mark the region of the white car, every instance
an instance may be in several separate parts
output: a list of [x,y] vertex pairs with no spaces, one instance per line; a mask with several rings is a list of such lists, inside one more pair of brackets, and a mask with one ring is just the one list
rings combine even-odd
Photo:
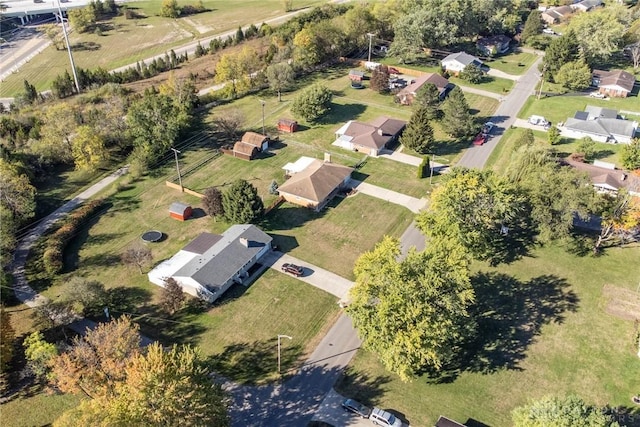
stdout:
[[374,408],[368,418],[376,425],[379,425],[389,427],[402,427],[402,421],[396,417],[392,414],[379,408]]
[[549,126],[550,123],[543,117],[541,116],[533,115],[529,117],[528,122],[533,125],[537,125],[547,127],[545,126]]
[[558,34],[552,29],[548,28],[545,28],[541,31],[545,34],[554,35]]
[[606,98],[606,95],[596,91],[589,93],[589,96],[595,98],[602,99]]

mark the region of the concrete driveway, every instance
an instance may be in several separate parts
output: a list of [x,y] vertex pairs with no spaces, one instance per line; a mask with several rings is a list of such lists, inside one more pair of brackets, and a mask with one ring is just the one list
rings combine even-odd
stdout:
[[522,128],[533,129],[531,130],[542,131],[547,132],[547,128],[546,130],[543,126],[538,125],[534,125],[523,119],[515,119],[514,124],[513,122],[512,126]]
[[364,419],[351,412],[346,411],[342,408],[341,404],[346,398],[333,389],[326,394],[326,396],[318,408],[312,420],[325,422],[334,426],[355,426],[370,427],[374,425],[369,419]]
[[490,76],[507,79],[511,80],[516,81],[520,78],[520,76],[514,75],[512,75],[497,69],[492,68],[486,73]]
[[427,205],[427,199],[420,199],[390,190],[353,179],[350,179],[350,185],[357,189],[359,193],[366,194],[407,208],[416,214]]
[[261,262],[271,268],[281,271],[282,264],[287,263],[291,263],[303,267],[304,271],[304,275],[296,278],[336,296],[342,299],[346,298],[350,289],[355,283],[329,271],[294,257],[278,251],[271,251],[269,254],[265,255]]

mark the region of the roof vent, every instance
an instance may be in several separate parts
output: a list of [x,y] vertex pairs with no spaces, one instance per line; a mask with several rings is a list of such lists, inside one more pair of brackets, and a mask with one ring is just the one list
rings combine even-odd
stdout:
[[249,243],[248,239],[242,237],[238,239],[240,240],[239,241],[243,246],[248,248],[249,247]]

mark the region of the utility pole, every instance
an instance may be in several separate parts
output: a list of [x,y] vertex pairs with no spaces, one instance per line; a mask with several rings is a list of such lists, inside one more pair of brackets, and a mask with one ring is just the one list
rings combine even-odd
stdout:
[[170,149],[174,152],[176,164],[177,171],[179,180],[179,184],[181,189],[181,192],[184,192],[184,188],[182,184],[180,168],[179,167],[178,155],[180,152],[180,151],[172,147]]
[[368,58],[368,62],[371,62],[372,41],[372,37],[376,34],[371,33],[367,33],[367,35],[369,38],[369,47]]
[[67,32],[61,7],[60,0],[57,0],[57,2],[63,33],[67,47],[69,57],[76,89],[78,94],[80,93],[80,87],[77,75],[75,64],[73,58],[70,44]]
[[265,123],[265,106],[266,102],[264,100],[260,100],[262,107],[262,133],[265,137],[266,136]]
[[546,70],[546,63],[543,67],[541,74],[541,79],[540,86],[538,94],[537,99],[540,100],[543,87],[544,79],[544,74]]

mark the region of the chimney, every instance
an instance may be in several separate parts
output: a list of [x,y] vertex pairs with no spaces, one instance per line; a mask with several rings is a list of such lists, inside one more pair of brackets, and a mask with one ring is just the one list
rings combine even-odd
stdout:
[[380,136],[383,136],[384,134],[382,129],[380,127],[377,131]]
[[324,162],[327,163],[331,163],[331,154],[325,152],[324,155]]
[[249,247],[249,243],[248,239],[241,237],[239,240],[240,244],[247,248]]

